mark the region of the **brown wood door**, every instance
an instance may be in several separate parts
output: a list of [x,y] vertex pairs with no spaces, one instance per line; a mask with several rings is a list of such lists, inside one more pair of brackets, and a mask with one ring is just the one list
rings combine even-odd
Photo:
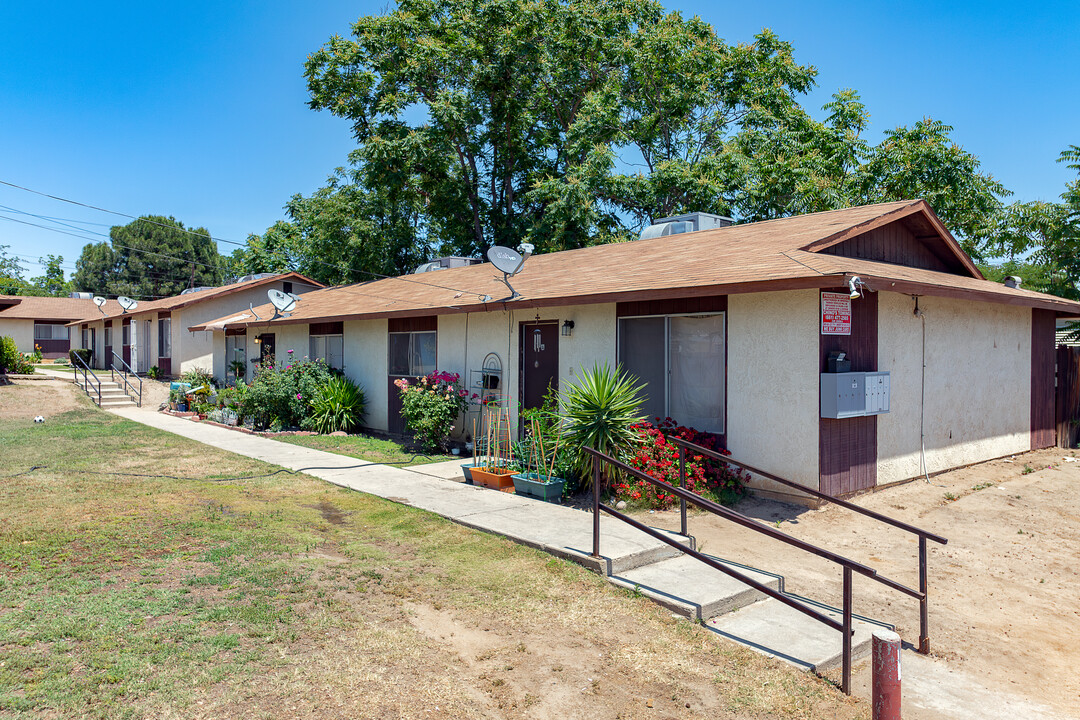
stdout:
[[542,406],[544,397],[549,388],[558,389],[559,366],[559,321],[547,321],[538,323],[524,323],[520,324],[521,364],[520,409],[538,408]]
[[274,333],[266,333],[259,336],[260,346],[260,364],[264,364],[269,361],[272,364],[276,365],[276,337]]

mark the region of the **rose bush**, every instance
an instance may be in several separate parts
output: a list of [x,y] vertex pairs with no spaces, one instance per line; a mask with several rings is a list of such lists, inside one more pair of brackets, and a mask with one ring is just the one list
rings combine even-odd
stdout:
[[460,386],[458,374],[436,371],[413,382],[403,378],[395,381],[402,401],[402,415],[405,419],[407,427],[415,433],[417,439],[426,451],[434,451],[444,446],[457,418],[467,407],[470,394]]

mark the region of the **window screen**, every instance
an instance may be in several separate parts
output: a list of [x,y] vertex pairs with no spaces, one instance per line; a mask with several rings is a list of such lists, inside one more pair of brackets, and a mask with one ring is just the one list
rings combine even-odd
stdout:
[[425,375],[435,371],[436,358],[437,332],[412,332],[408,333],[389,333],[389,375],[411,377]]
[[652,420],[656,417],[671,417],[679,424],[710,432],[724,433],[725,386],[724,314],[715,315],[624,318],[619,321],[619,360],[624,369],[646,385],[642,412]]
[[666,382],[665,317],[647,317],[620,320],[619,329],[619,360],[625,371],[633,375],[646,386],[642,393],[646,398],[641,410],[651,421],[657,416],[662,418],[668,415],[665,406]]
[[309,358],[313,360],[318,359],[324,360],[328,366],[337,369],[343,369],[343,335],[311,335],[309,339]]
[[68,330],[64,325],[42,324],[35,323],[34,328],[34,340],[68,340]]

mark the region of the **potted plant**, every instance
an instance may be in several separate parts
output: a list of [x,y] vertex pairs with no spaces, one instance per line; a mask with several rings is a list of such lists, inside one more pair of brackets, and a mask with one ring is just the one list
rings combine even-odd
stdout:
[[189,396],[185,394],[184,395],[182,391],[178,391],[177,411],[184,413],[188,412],[189,402]]
[[510,436],[509,411],[500,407],[485,408],[484,419],[485,423],[483,444],[481,454],[477,455],[470,472],[473,484],[498,490],[509,491],[515,486],[512,478],[515,473],[513,451]]
[[[562,440],[562,423],[556,414],[535,411],[524,411],[522,420],[527,423],[527,428],[519,456],[524,467],[522,472],[512,476],[516,494],[533,497],[546,501],[557,501],[561,499],[566,483],[565,478],[557,477],[555,470],[560,458],[560,450],[566,455]],[[544,398],[547,406],[548,398]]]
[[172,411],[176,411],[181,393],[178,389],[170,390],[169,397],[169,409]]

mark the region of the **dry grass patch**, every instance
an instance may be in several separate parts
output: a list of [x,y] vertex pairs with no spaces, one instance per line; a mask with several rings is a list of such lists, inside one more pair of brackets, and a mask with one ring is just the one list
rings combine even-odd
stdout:
[[[460,718],[865,717],[867,708],[840,695],[831,684],[714,639],[706,630],[679,619],[575,566],[423,512],[289,473],[264,476],[277,469],[84,408],[42,426],[0,419],[6,451],[0,461],[0,482],[0,716],[287,718],[293,717]],[[180,476],[196,480],[95,474],[101,472]],[[215,483],[211,477],[263,476]],[[30,465],[49,466],[24,475]]]

